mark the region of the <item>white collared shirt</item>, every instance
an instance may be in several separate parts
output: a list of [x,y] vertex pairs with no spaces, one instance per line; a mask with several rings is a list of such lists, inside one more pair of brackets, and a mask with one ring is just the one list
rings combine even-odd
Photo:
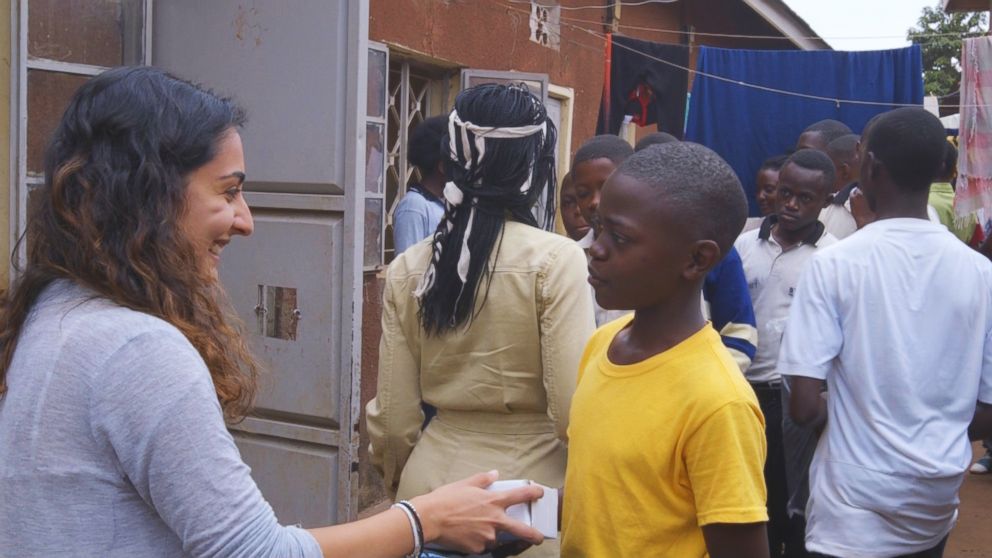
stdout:
[[740,255],[753,305],[758,333],[758,342],[755,357],[745,374],[749,381],[755,383],[775,381],[781,378],[777,368],[779,349],[789,311],[801,273],[807,261],[818,249],[836,243],[837,239],[819,225],[812,235],[794,247],[784,251],[771,233],[775,218],[771,217],[765,220],[760,227],[742,234],[734,244]]

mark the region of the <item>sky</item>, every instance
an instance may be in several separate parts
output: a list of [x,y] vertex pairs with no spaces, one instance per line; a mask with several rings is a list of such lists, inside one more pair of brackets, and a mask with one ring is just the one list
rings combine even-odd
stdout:
[[786,4],[804,19],[818,35],[824,38],[836,50],[875,50],[904,47],[910,43],[905,38],[907,30],[915,26],[924,6],[936,7],[941,0],[785,0]]

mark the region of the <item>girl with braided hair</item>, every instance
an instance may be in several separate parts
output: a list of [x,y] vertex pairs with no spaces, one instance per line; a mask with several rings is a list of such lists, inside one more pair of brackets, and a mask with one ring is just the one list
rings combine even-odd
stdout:
[[[553,222],[555,130],[542,103],[523,86],[487,85],[467,89],[458,96],[448,119],[448,132],[439,145],[446,162],[445,215],[434,236],[408,249],[390,265],[386,277],[377,397],[367,407],[373,464],[383,473],[390,494],[402,498],[425,493],[469,472],[497,468],[503,478],[527,478],[548,486],[562,486],[566,460],[565,442],[570,402],[583,347],[594,328],[584,252],[571,240],[541,229],[531,211],[542,194],[547,196],[545,223]],[[557,546],[550,540],[527,555],[557,556]],[[439,410],[423,432],[422,401]]]

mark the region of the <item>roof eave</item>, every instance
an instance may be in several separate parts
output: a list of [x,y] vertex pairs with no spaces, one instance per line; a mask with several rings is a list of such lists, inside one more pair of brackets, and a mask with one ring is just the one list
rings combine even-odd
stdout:
[[992,10],[992,0],[943,0],[942,4],[944,11],[949,13],[954,12],[961,12],[984,11]]
[[747,5],[799,48],[803,50],[832,50],[831,46],[823,39],[797,14],[781,0],[742,0]]

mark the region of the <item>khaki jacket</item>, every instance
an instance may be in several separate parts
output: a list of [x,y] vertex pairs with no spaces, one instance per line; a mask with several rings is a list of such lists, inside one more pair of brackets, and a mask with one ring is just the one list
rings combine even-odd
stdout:
[[[528,478],[556,488],[563,484],[568,413],[583,349],[594,328],[592,302],[587,281],[586,259],[582,250],[570,239],[515,222],[507,222],[501,240],[494,249],[491,282],[480,287],[476,316],[467,329],[437,337],[425,336],[418,320],[419,303],[412,295],[428,264],[431,248],[429,239],[413,246],[389,265],[385,286],[377,395],[366,407],[373,465],[383,474],[389,494],[407,498],[481,471],[499,469],[503,479]],[[422,401],[438,408],[438,414],[423,433]]]

